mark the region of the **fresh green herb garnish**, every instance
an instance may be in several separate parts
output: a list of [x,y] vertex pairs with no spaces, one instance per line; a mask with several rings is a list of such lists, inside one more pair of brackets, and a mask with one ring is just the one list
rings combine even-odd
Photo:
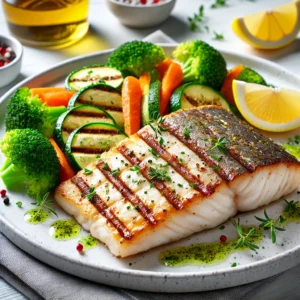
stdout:
[[284,210],[284,212],[291,214],[295,213],[297,210],[298,204],[298,200],[296,203],[294,200],[288,201],[285,199],[284,200],[286,204],[287,204]]
[[224,230],[225,228],[224,224],[223,226],[222,224],[219,228],[220,230]]
[[189,183],[189,186],[194,189],[196,188],[196,184],[193,183]]
[[222,157],[219,155],[211,155],[211,158],[217,161],[220,161]]
[[154,121],[152,120],[148,123],[150,127],[151,127],[155,134],[155,138],[157,139],[159,135],[162,135],[162,131],[163,132],[168,130],[162,127],[162,123],[163,123],[165,119],[162,117],[160,115],[156,121],[154,119]]
[[134,209],[138,211],[141,210],[138,208],[140,207],[136,205],[135,207],[134,205]]
[[114,177],[118,177],[120,174],[119,175],[120,169],[118,168],[113,170],[112,169],[112,174]]
[[161,146],[164,144],[164,139],[161,137],[160,136],[159,143]]
[[42,197],[38,196],[35,203],[30,203],[33,205],[37,206],[39,209],[44,210],[47,212],[53,213],[53,214],[57,216],[57,214],[54,208],[54,204],[52,200],[48,199],[50,193],[48,192]]
[[86,168],[84,168],[84,173],[85,175],[89,175],[93,173],[93,171]]
[[92,186],[89,188],[89,192],[90,193],[86,194],[86,198],[90,201],[92,201],[92,200],[96,193],[95,189],[96,188]]
[[235,262],[231,264],[231,267],[236,267],[237,265],[237,263]]
[[223,7],[227,5],[227,0],[215,0],[215,3],[212,4],[211,7],[212,8],[214,9],[219,7]]
[[185,161],[181,158],[179,158],[179,161],[182,163]]
[[199,8],[198,13],[194,13],[194,16],[192,17],[188,17],[189,25],[190,30],[195,32],[196,31],[201,31],[201,25],[199,25],[203,22],[205,18],[204,13],[204,7],[202,4]]
[[159,158],[160,157],[155,151],[153,148],[150,148],[149,151],[155,158]]
[[108,163],[105,162],[104,164],[104,168],[105,170],[109,170],[109,166]]
[[158,168],[150,167],[149,171],[149,175],[151,179],[156,179],[164,181],[170,181],[171,179],[169,175],[168,174],[167,170],[162,170],[164,169]]
[[187,127],[185,127],[183,131],[183,134],[186,139],[190,138],[191,129]]
[[240,238],[239,239],[236,244],[234,248],[235,249],[241,248],[242,247],[246,247],[253,251],[255,251],[260,248],[254,243],[250,241],[252,239],[250,238],[255,238],[256,236],[255,228],[249,228],[251,229],[247,232],[249,233],[244,232],[244,231],[241,225],[238,223],[240,222],[239,218],[237,223],[234,219],[232,222],[233,226],[236,228]]
[[218,171],[222,168],[219,166],[213,166],[213,170],[216,171]]
[[266,210],[264,210],[264,213],[265,219],[255,216],[256,219],[261,222],[259,226],[260,227],[265,229],[269,229],[271,234],[272,243],[276,243],[276,230],[281,231],[285,231],[286,229],[279,226],[279,224],[283,224],[282,223],[287,220],[280,215],[276,220],[271,219],[267,214]]
[[213,141],[214,143],[214,145],[206,151],[211,151],[215,149],[216,148],[218,148],[222,153],[226,154],[228,150],[226,147],[225,147],[228,142],[227,141],[225,138],[226,137],[222,137],[217,140],[218,141]]
[[140,167],[136,165],[132,167],[131,166],[130,170],[138,173],[140,169]]
[[22,207],[22,203],[23,202],[19,201],[15,203],[17,204],[16,205],[20,208]]
[[184,186],[182,184],[178,183],[178,185],[177,183],[178,187],[182,188]]
[[224,40],[224,35],[222,34],[218,34],[218,33],[214,31],[214,38],[212,39],[217,40]]

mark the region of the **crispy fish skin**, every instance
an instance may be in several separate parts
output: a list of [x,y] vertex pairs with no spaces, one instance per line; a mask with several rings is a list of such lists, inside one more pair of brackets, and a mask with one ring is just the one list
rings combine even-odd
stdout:
[[[118,257],[126,257],[188,236],[196,232],[215,227],[233,216],[239,211],[249,211],[278,199],[296,189],[300,183],[300,164],[297,160],[267,138],[262,136],[249,126],[242,123],[235,116],[221,108],[213,106],[208,106],[174,113],[166,117],[162,123],[159,132],[149,126],[142,128],[138,133],[123,141],[116,147],[101,155],[101,160],[88,166],[93,173],[87,176],[82,170],[72,179],[62,183],[56,190],[55,195],[57,203],[95,237],[105,243],[111,252]],[[216,142],[220,137],[226,140],[222,147],[214,147]],[[87,196],[90,187],[94,187],[95,195],[88,201]]]

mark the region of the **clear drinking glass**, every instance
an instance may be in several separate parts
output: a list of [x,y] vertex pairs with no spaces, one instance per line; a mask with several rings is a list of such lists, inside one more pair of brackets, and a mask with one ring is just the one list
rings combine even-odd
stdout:
[[12,34],[23,43],[28,45],[40,47],[52,47],[57,48],[67,46],[79,40],[87,33],[89,25],[87,20],[88,12],[88,0],[2,0],[3,7],[9,29]]

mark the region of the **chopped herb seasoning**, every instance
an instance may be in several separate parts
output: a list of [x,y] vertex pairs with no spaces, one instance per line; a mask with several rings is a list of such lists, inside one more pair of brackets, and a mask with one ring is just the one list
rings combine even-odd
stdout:
[[221,7],[227,6],[227,0],[215,0],[215,1],[211,6],[212,10],[213,9]]
[[94,196],[95,196],[96,193],[95,188],[96,187],[91,186],[89,190],[89,192],[86,196],[89,201],[92,201]]
[[120,174],[119,175],[120,169],[118,168],[113,170],[112,169],[112,174],[114,177],[118,177]]
[[185,127],[183,131],[183,136],[184,134],[185,139],[189,139],[190,137],[191,129],[187,127]]
[[235,262],[231,264],[231,267],[236,267],[237,265],[237,263]]
[[140,207],[136,205],[135,207],[134,205],[134,209],[138,211],[141,210],[138,208]]
[[164,140],[161,136],[159,139],[159,144],[162,146],[164,144]]
[[222,157],[219,155],[211,155],[210,157],[215,160],[218,161],[220,161]]
[[89,175],[93,173],[93,171],[86,168],[84,168],[84,173],[85,175]]
[[149,151],[155,158],[159,158],[160,156],[156,153],[154,149],[150,148]]
[[178,184],[177,183],[178,187],[183,188],[183,185],[179,183]]
[[194,32],[196,31],[200,31],[201,33],[201,28],[200,24],[204,21],[204,7],[205,6],[201,5],[197,13],[196,14],[195,12],[193,17],[188,17],[189,25],[190,30]]
[[217,140],[218,141],[213,141],[214,145],[207,150],[207,151],[211,151],[217,148],[218,149],[222,152],[222,153],[227,154],[228,149],[225,147],[227,144],[228,143],[226,139],[224,138],[226,137],[222,137]]
[[131,168],[130,169],[130,170],[138,173],[140,171],[140,167],[136,165]]
[[23,202],[19,201],[15,203],[17,204],[16,205],[20,208],[22,207],[22,203]]
[[224,230],[225,228],[224,224],[223,226],[222,224],[219,228],[220,230]]
[[149,175],[151,179],[156,179],[164,181],[171,181],[171,179],[169,175],[168,174],[167,170],[162,170],[164,169],[158,168],[150,167],[149,171]]
[[214,38],[212,39],[217,40],[224,40],[224,35],[222,34],[220,34],[214,31]]

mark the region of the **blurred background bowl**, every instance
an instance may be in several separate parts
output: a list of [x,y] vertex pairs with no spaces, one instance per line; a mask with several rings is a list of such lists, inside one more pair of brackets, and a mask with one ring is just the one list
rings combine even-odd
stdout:
[[166,20],[169,16],[177,0],[166,0],[160,3],[154,4],[141,4],[137,5],[131,4],[126,4],[121,1],[123,0],[107,0],[108,5],[111,11],[120,21],[123,24],[130,27],[141,28],[146,28],[154,26],[159,24]]
[[23,48],[20,42],[11,36],[5,35],[0,34],[0,43],[2,42],[11,47],[13,51],[14,51],[16,56],[14,60],[11,61],[11,62],[4,66],[0,67],[0,88],[5,86],[12,82],[12,81],[16,79],[19,74],[21,69],[23,50]]

